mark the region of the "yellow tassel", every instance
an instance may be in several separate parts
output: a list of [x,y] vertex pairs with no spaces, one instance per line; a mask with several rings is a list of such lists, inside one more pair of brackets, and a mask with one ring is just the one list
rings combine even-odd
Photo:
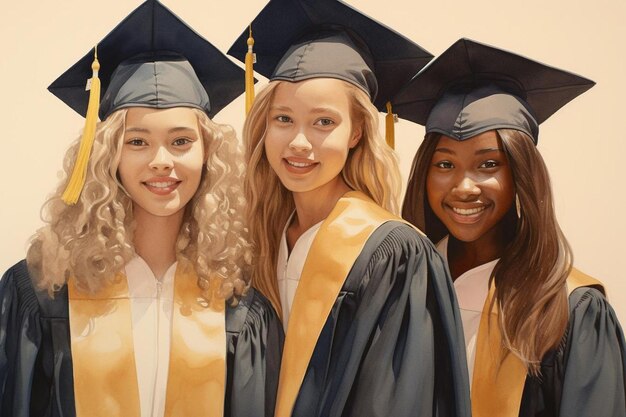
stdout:
[[98,76],[98,70],[101,68],[97,58],[97,46],[94,53],[94,60],[92,64],[92,74],[89,99],[85,125],[78,152],[72,173],[70,179],[62,197],[63,201],[69,205],[76,204],[84,186],[89,159],[95,137],[96,125],[98,120],[98,116],[100,101],[100,92],[101,88]]
[[395,118],[392,109],[391,101],[386,103],[387,115],[385,116],[386,136],[385,134],[386,141],[389,147],[393,149],[395,148],[395,130],[394,126]]
[[251,24],[249,30],[249,38],[247,39],[248,51],[245,56],[245,105],[246,115],[248,114],[252,106],[255,97],[254,84],[254,74],[253,72],[254,56],[253,50],[254,40],[252,36]]

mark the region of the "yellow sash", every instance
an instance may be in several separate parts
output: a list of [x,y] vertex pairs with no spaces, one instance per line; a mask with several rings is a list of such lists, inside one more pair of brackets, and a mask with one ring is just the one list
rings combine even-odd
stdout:
[[[78,290],[73,279],[68,282],[70,326],[76,412],[78,417],[104,417],[119,416],[140,417],[140,407],[133,341],[131,308],[126,277],[120,274],[114,284],[96,294],[86,294]],[[226,371],[225,366],[226,347],[225,332],[225,300],[216,300],[208,307],[203,305],[197,285],[197,278],[193,268],[183,266],[179,263],[175,276],[170,355],[165,415],[169,417],[180,416],[223,416]]]
[[[512,354],[506,355],[504,361],[500,362],[500,358],[506,353],[503,345],[497,317],[497,309],[491,310],[492,317],[489,321],[489,307],[494,291],[493,284],[484,305],[478,331],[476,353],[471,396],[473,417],[518,417],[527,373],[525,367],[519,358]],[[567,280],[568,296],[576,289],[580,287],[597,287],[604,292],[602,284],[595,279],[573,268]]]
[[290,417],[307,368],[317,342],[318,338],[349,272],[371,234],[384,223],[390,220],[403,221],[377,205],[361,192],[349,192],[342,197],[322,224],[313,242],[304,265],[291,310],[282,359],[275,417]]

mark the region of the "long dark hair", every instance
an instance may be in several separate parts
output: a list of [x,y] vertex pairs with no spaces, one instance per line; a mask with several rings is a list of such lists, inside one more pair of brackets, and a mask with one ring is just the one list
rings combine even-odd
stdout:
[[[495,282],[495,298],[491,306],[496,305],[499,311],[499,323],[506,348],[522,360],[531,374],[538,375],[540,370],[539,366],[543,356],[558,345],[566,329],[568,318],[568,306],[566,288],[566,280],[572,265],[572,251],[563,234],[556,219],[549,175],[543,159],[529,136],[522,132],[511,129],[498,129],[497,134],[501,141],[511,169],[519,203],[519,217],[516,224],[514,237],[504,250],[490,278],[490,283]],[[427,201],[426,177],[440,134],[427,134],[414,159],[403,205],[403,217],[421,229],[435,242],[447,234],[447,230],[443,224],[434,214]]]

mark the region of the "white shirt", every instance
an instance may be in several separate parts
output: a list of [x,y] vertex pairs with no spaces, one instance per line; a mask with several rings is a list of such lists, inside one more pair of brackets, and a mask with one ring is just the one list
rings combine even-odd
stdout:
[[287,221],[283,231],[279,246],[279,250],[277,262],[277,275],[278,285],[283,311],[283,322],[284,330],[287,330],[290,311],[292,307],[293,301],[307,256],[314,239],[321,226],[322,222],[317,223],[303,233],[298,239],[292,249],[291,253],[289,253],[286,236],[287,229],[291,222],[294,215],[293,213]]
[[160,417],[164,416],[169,364],[174,287],[174,279],[177,263],[170,266],[159,283],[147,264],[141,257],[135,256],[125,267],[131,304],[133,336],[135,359],[140,401],[141,417]]
[[[454,285],[462,320],[465,341],[470,384],[471,387],[476,351],[476,343],[479,326],[483,307],[488,295],[488,290],[489,278],[493,270],[499,259],[495,259],[465,272],[454,281]],[[448,235],[435,246],[447,263]]]

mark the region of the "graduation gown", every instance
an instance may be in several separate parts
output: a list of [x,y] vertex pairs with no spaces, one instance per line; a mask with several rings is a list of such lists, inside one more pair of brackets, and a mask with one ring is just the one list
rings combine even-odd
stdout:
[[[302,308],[319,317],[319,301],[316,295],[303,301],[302,294],[308,262],[317,264],[322,275],[339,266],[336,262],[343,262],[340,245],[354,245],[347,233],[337,241],[328,231],[342,221],[350,229],[367,220],[367,210],[382,210],[360,193],[352,192],[343,197],[320,229],[309,252],[295,297],[286,338],[278,401],[285,387],[295,387],[297,394],[290,415],[294,417],[385,416],[470,416],[469,391],[461,321],[450,277],[444,262],[431,243],[411,226],[392,218],[374,227],[340,287],[338,295],[331,302],[330,314],[323,315],[319,334],[306,327],[298,336],[294,331],[302,329]],[[340,252],[336,258],[311,259],[314,247],[328,245],[331,252]],[[301,381],[289,360],[290,349],[294,351],[295,361],[303,360],[306,368]],[[314,346],[307,364],[306,351],[295,338],[311,337]],[[317,275],[308,291],[326,290],[325,277]],[[352,205],[359,207],[349,214]]]
[[[45,292],[36,290],[27,269],[26,262],[21,261],[7,271],[0,282],[0,417],[53,416],[71,417],[76,415],[74,399],[74,389],[68,306],[68,290],[66,285],[51,300]],[[224,416],[256,417],[273,415],[283,339],[282,327],[273,309],[265,298],[251,288],[236,308],[227,307],[225,315],[226,339],[226,384]]]
[[601,292],[592,287],[580,287],[572,292],[569,297],[570,316],[567,331],[559,347],[545,356],[541,364],[541,377],[526,376],[519,414],[522,417],[626,417],[626,349],[623,333],[615,313]]
[[[467,271],[458,280],[470,277],[472,286],[471,290],[465,282],[458,291],[459,297],[469,305],[483,303],[481,322],[477,334],[472,396],[474,417],[490,417],[495,414],[505,417],[587,417],[626,417],[626,348],[622,330],[615,314],[604,295],[601,283],[574,268],[567,279],[569,310],[569,319],[567,329],[558,347],[545,355],[540,365],[540,376],[536,377],[527,374],[523,364],[514,355],[508,355],[501,365],[498,359],[492,361],[479,354],[482,348],[494,352],[488,340],[500,335],[497,318],[489,309],[489,299],[493,294],[493,288],[487,293],[488,281],[496,264],[496,260]],[[436,246],[445,258],[447,254],[447,237]],[[492,314],[490,334],[486,331],[489,324],[484,319]],[[473,303],[463,296],[478,297]],[[477,286],[484,286],[485,292],[477,291]],[[496,339],[492,346],[502,346]],[[491,369],[499,369],[495,374],[490,374]],[[490,353],[491,357],[497,358],[497,354]]]

